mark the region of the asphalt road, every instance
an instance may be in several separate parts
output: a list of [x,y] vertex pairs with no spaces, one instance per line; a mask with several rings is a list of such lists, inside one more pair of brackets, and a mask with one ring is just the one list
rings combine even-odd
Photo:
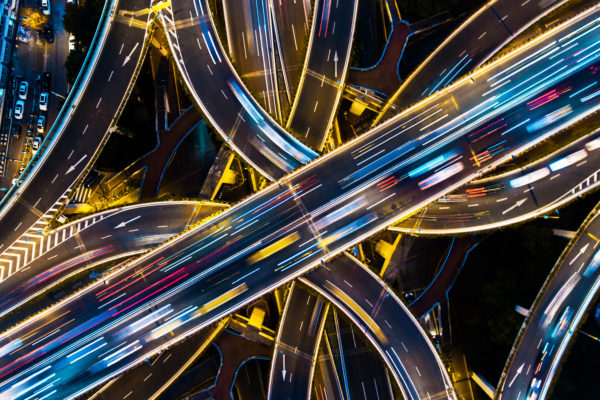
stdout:
[[532,314],[525,320],[522,335],[511,352],[512,357],[500,383],[497,398],[520,400],[522,399],[545,398],[565,350],[585,311],[600,287],[600,254],[599,249],[600,219],[596,208],[589,217],[588,225],[584,226],[580,234],[570,245],[569,251],[555,268],[535,300]]
[[[74,297],[17,327],[0,335],[0,345],[14,348],[10,356],[0,359],[0,398],[12,397],[30,385],[26,379],[53,381],[54,397],[65,398],[82,393],[126,369],[144,357],[172,344],[280,285],[304,273],[309,269],[447,193],[509,157],[511,152],[528,147],[555,131],[595,110],[597,105],[590,101],[588,85],[596,79],[589,68],[597,56],[593,49],[598,33],[592,30],[598,23],[596,13],[582,15],[569,26],[569,31],[582,28],[571,36],[557,30],[505,60],[473,75],[476,84],[464,79],[449,90],[455,96],[462,90],[480,98],[479,86],[502,85],[503,91],[477,109],[467,111],[458,119],[436,128],[431,113],[444,113],[438,107],[439,96],[415,107],[249,198],[198,228],[138,259],[127,268],[80,292]],[[583,91],[573,101],[563,94],[533,109],[526,104],[538,101],[543,92],[569,86],[572,93]],[[503,154],[471,161],[469,157],[501,144]],[[372,165],[362,163],[367,153]],[[507,125],[498,130],[498,119]],[[523,87],[521,95],[513,93]]]
[[[140,10],[148,6],[148,3],[140,0],[123,0],[119,4],[109,28],[105,43],[101,48],[98,61],[85,87],[82,100],[71,109],[63,110],[63,114],[58,117],[39,152],[45,155],[37,161],[33,171],[23,183],[3,200],[0,218],[0,225],[7,228],[0,233],[0,249],[5,250],[26,232],[35,233],[39,228],[31,228],[36,222],[45,227],[47,219],[65,199],[71,187],[97,152],[130,83],[144,41],[146,20],[142,20],[142,27],[122,15],[128,11]],[[0,260],[0,268],[5,276],[12,274],[10,260],[18,257],[7,257],[6,252]],[[66,123],[64,129],[54,132],[61,123]],[[53,134],[60,135],[50,143]]]
[[310,17],[312,10],[312,2],[308,0],[287,0],[273,2],[273,7],[275,15],[276,32],[281,63],[283,67],[281,72],[283,76],[287,99],[288,106],[291,106],[294,99],[302,71],[305,53],[304,53],[312,24]]
[[285,173],[293,170],[318,156],[286,132],[263,110],[247,91],[234,70],[220,44],[208,12],[206,0],[183,0],[175,3],[170,7],[161,10],[161,17],[167,30],[167,36],[179,70],[195,101],[201,108],[213,126],[234,150],[269,180],[280,179]]
[[309,398],[317,355],[328,310],[328,304],[319,296],[312,295],[303,287],[293,283],[291,287],[281,320],[275,344],[271,365],[268,393],[268,399],[286,399]]
[[241,77],[247,87],[261,104],[276,120],[281,121],[281,110],[278,96],[280,88],[278,87],[277,76],[274,29],[272,14],[272,9],[266,0],[252,0],[241,2],[234,0],[224,0],[223,5],[226,22],[227,35],[231,57],[242,73]]
[[506,0],[493,0],[488,2],[470,17],[435,49],[419,66],[414,72],[404,79],[400,87],[389,100],[375,122],[392,117],[399,110],[407,107],[419,100],[447,86],[481,65],[512,39],[536,21],[560,5],[566,3],[566,0],[552,0],[546,1],[526,0],[522,1]]
[[[416,214],[390,228],[392,230],[409,233],[440,234],[453,234],[478,231],[505,226],[527,220],[552,211],[581,195],[595,188],[600,184],[599,175],[600,154],[595,147],[600,141],[600,130],[574,142],[549,156],[532,163],[521,169],[483,179],[476,180],[441,198],[436,202],[421,210]],[[513,187],[510,182],[516,182],[523,177],[530,176],[547,167],[550,173],[530,183]]]
[[23,266],[18,272],[0,281],[0,316],[3,316],[44,290],[71,275],[112,259],[141,253],[165,241],[174,235],[225,207],[190,201],[172,202],[144,203],[98,213],[70,223],[47,233],[39,240],[31,261]]
[[299,279],[319,292],[334,304],[353,321],[373,344],[385,361],[399,385],[406,399],[435,398],[455,398],[450,380],[441,361],[429,339],[417,320],[402,302],[381,279],[377,277],[357,260],[344,253],[322,268],[318,268]]
[[286,127],[297,133],[308,146],[317,150],[322,150],[340,100],[345,82],[348,65],[350,58],[358,7],[358,0],[343,1],[335,0],[317,0],[314,11],[313,22],[306,58],[299,86]]
[[162,352],[152,359],[143,363],[129,372],[117,378],[97,393],[91,396],[89,400],[131,400],[156,399],[168,386],[174,374],[179,371],[196,358],[198,350],[203,350],[211,342],[215,334],[221,331],[222,325],[204,330],[197,334],[177,345]]

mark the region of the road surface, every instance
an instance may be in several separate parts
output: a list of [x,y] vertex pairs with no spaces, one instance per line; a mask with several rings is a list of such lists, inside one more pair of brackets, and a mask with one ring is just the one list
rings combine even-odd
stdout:
[[[526,148],[594,111],[597,105],[589,100],[585,87],[596,81],[589,69],[598,56],[589,46],[597,42],[598,10],[586,14],[473,75],[475,83],[463,79],[436,97],[431,98],[288,176],[226,211],[210,221],[143,256],[130,265],[30,320],[0,335],[0,345],[14,349],[0,361],[0,398],[13,397],[25,387],[31,390],[28,378],[52,383],[55,397],[66,398],[80,394],[120,373],[143,358],[182,339],[301,274],[467,182],[510,157],[511,153]],[[464,112],[456,121],[442,125],[423,120],[436,110],[439,96],[464,90],[480,98],[479,86],[490,86],[495,90],[501,83],[503,91],[484,103]],[[531,110],[526,103],[537,102],[544,91],[563,90],[566,84],[573,93],[584,90],[572,100],[564,94]],[[468,158],[501,143],[503,154],[473,162]],[[367,156],[376,164],[365,169],[363,161]],[[564,55],[568,51],[578,51],[576,56]],[[507,124],[498,130],[496,120]]]

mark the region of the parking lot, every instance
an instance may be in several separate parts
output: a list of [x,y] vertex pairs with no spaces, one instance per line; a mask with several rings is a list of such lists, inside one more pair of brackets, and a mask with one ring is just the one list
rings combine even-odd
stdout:
[[[62,28],[62,21],[66,0],[50,0],[50,15],[44,15],[40,5],[40,0],[23,0],[18,13],[19,28],[12,59],[12,64],[0,128],[0,197],[4,194],[23,170],[33,155],[36,147],[52,125],[68,92],[64,68],[64,61],[69,51],[68,39],[70,35]],[[43,95],[40,103],[40,93],[48,93]]]

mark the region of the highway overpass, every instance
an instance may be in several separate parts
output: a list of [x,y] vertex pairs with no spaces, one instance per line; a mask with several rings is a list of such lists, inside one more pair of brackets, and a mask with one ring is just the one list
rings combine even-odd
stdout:
[[[593,26],[599,22],[594,11],[547,35],[510,56],[472,75],[475,82],[465,79],[438,95],[428,99],[368,133],[290,175],[225,212],[211,221],[144,256],[125,269],[90,287],[55,307],[0,336],[0,345],[17,346],[0,367],[2,397],[12,396],[34,376],[51,382],[59,372],[55,387],[62,397],[74,396],[119,373],[130,365],[211,323],[240,306],[290,280],[393,222],[404,218],[425,205],[554,132],[596,110],[594,103],[586,103],[587,91],[573,101],[562,95],[531,111],[527,104],[546,90],[554,90],[572,81],[572,93],[584,89],[591,78],[584,68],[595,61],[596,53],[588,47],[594,40]],[[449,122],[422,120],[444,112],[438,105],[439,97],[447,93],[459,94],[463,89],[475,96],[482,94],[477,87],[488,86],[487,90],[497,90],[501,83],[502,92],[463,113],[460,118]],[[495,159],[476,159],[481,150],[497,145],[500,140],[505,151]],[[38,326],[35,335],[26,339],[38,346],[30,351],[20,337]],[[374,150],[368,157],[375,163],[371,170],[365,170],[360,157]],[[144,270],[144,284],[136,282],[136,267]],[[507,121],[501,130],[488,125],[496,120]],[[164,323],[153,329],[145,323],[153,318]],[[563,53],[574,48],[580,49],[574,59]],[[104,358],[86,357],[97,350]],[[149,319],[139,317],[139,313],[148,313]],[[72,366],[69,360],[75,358],[78,365]],[[529,120],[520,119],[525,111]],[[130,326],[123,333],[122,323]]]

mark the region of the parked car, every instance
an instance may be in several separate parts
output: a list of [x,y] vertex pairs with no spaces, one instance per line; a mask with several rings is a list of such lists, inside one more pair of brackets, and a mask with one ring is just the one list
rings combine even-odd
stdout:
[[53,43],[54,39],[53,26],[50,24],[48,24],[44,27],[43,32],[43,36],[47,43]]
[[69,4],[73,4],[76,5],[77,3],[77,1],[75,0],[67,0],[68,5]]
[[19,96],[19,97],[21,100],[25,100],[27,99],[28,89],[28,82],[26,81],[21,81],[18,92]]
[[41,94],[40,92],[39,103],[38,102],[40,111],[47,111],[48,107],[48,100],[49,96],[47,92],[42,92]]
[[34,153],[38,151],[41,143],[43,140],[43,136],[41,135],[35,136],[32,142],[32,149]]
[[23,118],[24,108],[24,101],[22,100],[17,100],[15,104],[14,111],[14,115],[15,119],[20,120]]
[[42,12],[44,15],[50,15],[51,13],[51,5],[50,0],[41,0],[41,4]]
[[76,48],[76,39],[74,35],[70,35],[69,40],[69,51],[74,51]]
[[37,132],[40,133],[44,133],[45,125],[45,116],[41,115],[40,115],[37,120],[36,127]]

